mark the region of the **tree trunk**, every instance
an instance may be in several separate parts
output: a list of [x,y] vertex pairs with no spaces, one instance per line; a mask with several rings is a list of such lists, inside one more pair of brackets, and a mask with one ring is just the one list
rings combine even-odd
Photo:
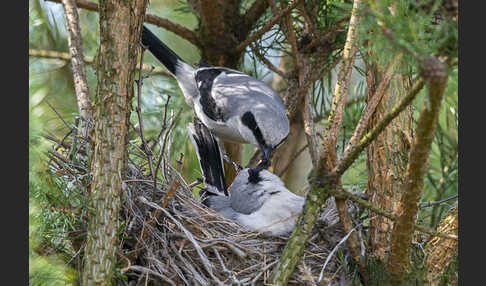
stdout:
[[121,205],[122,187],[122,181],[127,161],[126,148],[129,112],[133,91],[134,76],[142,24],[146,7],[148,0],[127,1],[106,0],[100,2],[100,45],[97,75],[98,81],[95,104],[94,123],[93,156],[91,160],[91,169],[92,179],[90,192],[92,212],[89,217],[84,266],[82,277],[82,285],[110,285],[116,260],[115,255],[118,242],[117,236],[119,223],[118,218]]
[[[367,159],[368,183],[366,192],[371,203],[377,207],[389,213],[395,213],[401,196],[401,190],[403,186],[408,154],[412,136],[412,112],[411,107],[407,107],[367,148]],[[369,248],[370,256],[383,262],[386,261],[389,250],[390,232],[393,225],[392,221],[382,216],[378,216],[370,221]],[[408,93],[410,86],[402,75],[395,75],[370,120],[368,129],[372,129],[393,106],[404,96]],[[367,102],[374,95],[379,84],[384,78],[384,68],[375,63],[368,67],[367,76]]]

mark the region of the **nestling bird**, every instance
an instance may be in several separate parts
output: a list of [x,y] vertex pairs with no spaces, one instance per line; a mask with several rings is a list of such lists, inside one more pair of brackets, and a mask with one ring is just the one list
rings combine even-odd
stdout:
[[226,188],[221,157],[218,144],[207,127],[195,117],[194,123],[189,125],[189,134],[196,151],[206,188],[201,195],[204,204],[228,219],[234,220],[250,230],[256,230],[272,236],[286,235],[292,231],[304,204],[304,198],[289,191],[279,177],[260,166],[253,168],[246,168],[239,171],[230,187],[231,191],[229,196]]
[[286,113],[284,103],[278,94],[264,82],[236,70],[223,67],[210,67],[203,65],[196,69],[185,62],[169,48],[144,25],[142,35],[142,43],[175,77],[183,93],[187,103],[193,107],[197,116],[211,131],[216,136],[224,140],[239,143],[248,143],[259,147],[263,157],[262,165],[267,168],[270,163],[270,156],[274,149],[285,140],[289,133],[289,123]]

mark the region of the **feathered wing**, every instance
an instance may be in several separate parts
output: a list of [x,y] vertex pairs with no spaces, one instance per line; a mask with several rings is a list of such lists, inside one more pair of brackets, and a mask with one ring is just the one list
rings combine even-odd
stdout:
[[225,182],[224,171],[219,146],[216,140],[210,131],[198,118],[194,118],[194,123],[190,124],[188,128],[190,137],[193,144],[196,149],[196,152],[206,188],[206,192],[216,195],[224,195],[228,196],[228,193]]

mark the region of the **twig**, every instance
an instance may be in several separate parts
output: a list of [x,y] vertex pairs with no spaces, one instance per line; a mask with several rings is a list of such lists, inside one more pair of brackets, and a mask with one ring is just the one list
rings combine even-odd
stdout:
[[354,231],[363,224],[361,222],[360,224],[350,230],[338,243],[328,255],[326,259],[319,275],[318,282],[322,282],[321,281],[323,277],[324,271],[329,261],[330,261],[334,254],[345,241],[349,238],[353,231]]
[[[396,221],[396,216],[389,213],[375,206],[371,203],[365,200],[363,200],[355,196],[351,193],[342,189],[338,190],[329,190],[329,194],[333,195],[333,196],[350,200],[372,211],[377,214],[385,217],[393,221]],[[421,232],[426,233],[430,235],[444,238],[458,240],[457,236],[440,233],[425,227],[417,225],[414,225],[414,229]]]
[[358,123],[350,140],[343,153],[342,158],[346,157],[352,148],[357,144],[359,140],[362,136],[369,123],[369,119],[374,112],[379,103],[387,90],[393,74],[394,69],[401,57],[401,55],[398,55],[393,62],[388,67],[383,78],[375,92],[368,102],[365,110]]
[[141,49],[140,64],[138,76],[137,87],[137,106],[136,110],[138,118],[139,124],[140,138],[141,136],[143,150],[148,160],[149,167],[152,177],[154,181],[154,188],[152,200],[156,199],[155,198],[156,186],[156,174],[153,168],[153,163],[152,152],[147,143],[145,137],[144,133],[143,120],[141,110],[141,97],[143,82],[144,77],[142,71],[143,64],[143,60],[145,49],[143,46]]
[[458,194],[457,194],[448,198],[441,200],[433,202],[425,202],[420,204],[419,207],[420,208],[426,208],[431,206],[438,205],[453,199],[458,198]]
[[[49,50],[29,49],[29,56],[37,57],[42,58],[57,59],[65,61],[70,61],[71,57],[68,53]],[[170,77],[172,77],[172,75],[160,67],[152,67],[154,66],[144,64],[142,71],[146,73],[148,72],[152,75],[160,75]],[[92,65],[94,64],[94,57],[85,56],[83,61],[87,64]]]
[[395,105],[389,113],[385,115],[381,121],[377,123],[375,127],[362,138],[358,144],[351,148],[346,157],[343,156],[341,160],[333,170],[337,175],[342,175],[356,159],[360,154],[383,130],[391,121],[395,118],[409,105],[424,86],[424,81],[420,78],[414,85],[410,92],[399,102]]
[[[170,130],[174,127],[175,123],[179,117],[182,112],[182,109],[180,109],[175,117],[172,121],[171,124],[165,134],[163,141],[163,143],[160,150],[159,149],[160,154],[158,160],[155,171],[155,173],[156,175],[160,167],[163,157],[166,144],[168,136]],[[154,191],[155,193],[155,188]]]
[[[145,22],[156,25],[157,26],[162,27],[174,33],[187,40],[194,45],[198,46],[198,40],[196,34],[192,31],[188,29],[181,25],[172,22],[167,19],[159,17],[155,15],[151,14],[145,14]],[[98,12],[99,8],[98,4],[94,2],[85,0],[76,0],[77,6],[80,8],[92,11]],[[61,0],[45,0],[51,2],[60,3],[63,1]]]
[[280,21],[282,17],[283,17],[292,11],[298,4],[301,0],[294,0],[294,2],[286,8],[282,10],[280,14],[273,17],[270,20],[266,25],[256,32],[251,36],[241,43],[235,48],[235,52],[238,53],[242,52],[249,44],[255,41],[272,28],[276,23]]
[[83,55],[81,35],[79,23],[79,19],[75,0],[62,0],[62,3],[65,13],[66,24],[68,33],[68,44],[71,57],[71,61],[73,73],[74,83],[79,113],[83,121],[83,136],[87,137],[93,119],[90,95],[89,92],[89,88],[86,76],[86,70]]
[[289,78],[288,77],[284,72],[274,65],[260,53],[258,49],[252,44],[250,44],[250,47],[252,51],[257,57],[259,59],[271,70],[276,73],[280,76],[285,79]]

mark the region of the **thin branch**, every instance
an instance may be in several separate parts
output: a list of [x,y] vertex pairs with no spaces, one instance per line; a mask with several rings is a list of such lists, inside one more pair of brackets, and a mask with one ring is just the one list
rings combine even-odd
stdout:
[[433,202],[425,202],[420,204],[419,207],[420,208],[426,208],[432,206],[441,204],[454,199],[458,198],[458,194],[457,194],[448,198],[441,200]]
[[420,64],[422,78],[428,82],[428,95],[424,102],[416,130],[416,134],[415,141],[411,148],[404,181],[405,181],[403,193],[398,208],[401,210],[393,227],[390,241],[391,247],[390,256],[387,267],[393,280],[397,280],[402,279],[407,272],[409,252],[409,247],[412,241],[413,227],[418,211],[419,202],[422,194],[425,174],[427,170],[430,151],[434,137],[443,98],[447,84],[448,78],[445,65],[432,55],[423,59]]
[[[49,50],[29,49],[29,56],[41,58],[56,59],[66,61],[70,61],[71,57],[69,53]],[[142,70],[142,71],[146,73],[150,73],[150,75],[160,75],[169,77],[173,76],[162,68],[158,67],[152,67],[154,66],[144,64]],[[85,56],[84,59],[85,64],[94,65],[94,57]]]
[[141,137],[143,150],[148,160],[149,167],[152,177],[154,181],[154,188],[152,200],[154,200],[155,196],[156,184],[156,174],[154,173],[153,164],[152,151],[148,146],[147,142],[145,138],[141,108],[141,98],[143,82],[144,77],[142,72],[143,66],[143,61],[145,50],[142,46],[141,51],[140,62],[138,78],[137,85],[137,105],[136,112],[138,117],[140,137]]
[[361,5],[360,0],[354,0],[347,35],[342,58],[342,65],[338,77],[334,91],[334,95],[328,120],[329,128],[326,142],[328,155],[331,159],[330,163],[333,168],[336,163],[337,157],[335,147],[340,129],[342,124],[342,119],[349,87],[350,80],[355,57],[358,45],[358,31],[357,26],[360,20],[359,10]]
[[424,86],[424,81],[420,78],[415,84],[409,93],[399,102],[395,105],[389,113],[385,115],[381,121],[369,132],[360,140],[359,144],[355,145],[348,153],[346,157],[343,157],[337,165],[333,170],[338,176],[343,174],[351,165],[358,157],[363,150],[382,132],[384,128],[406,108],[415,98]]
[[[370,210],[376,214],[383,216],[393,221],[396,221],[396,216],[385,211],[377,207],[371,203],[365,200],[359,198],[347,191],[342,189],[333,189],[328,191],[329,194],[337,198],[340,198],[350,200],[364,207],[365,208]],[[459,238],[455,235],[451,235],[435,231],[423,226],[414,225],[414,229],[421,232],[426,233],[432,236],[456,240]]]
[[79,113],[83,121],[81,121],[87,125],[82,128],[84,136],[87,136],[91,124],[93,119],[90,94],[89,93],[89,88],[86,76],[86,70],[83,58],[82,42],[77,9],[76,2],[75,0],[62,0],[62,3],[65,13],[66,24],[68,33],[68,44],[71,57],[71,62],[72,66],[74,83]]
[[292,11],[298,4],[301,0],[294,0],[294,2],[286,8],[282,10],[280,14],[273,17],[270,20],[266,25],[256,32],[251,35],[253,36],[251,36],[241,43],[235,48],[235,52],[238,53],[242,52],[249,44],[255,41],[272,28],[276,23],[280,21],[282,17],[283,17]]
[[250,47],[252,51],[255,55],[259,59],[271,70],[276,73],[284,79],[286,79],[289,77],[284,72],[274,65],[260,53],[258,49],[252,44],[250,44]]
[[[162,27],[172,32],[185,39],[196,46],[198,46],[199,42],[197,36],[195,32],[183,26],[176,23],[172,22],[165,18],[159,17],[155,15],[151,14],[145,14],[145,22],[148,23],[153,24],[157,26]],[[77,7],[88,10],[98,12],[99,7],[97,3],[91,1],[83,0],[76,0]],[[56,3],[60,3],[64,0],[44,0]]]
[[363,135],[364,131],[368,126],[370,117],[374,112],[389,86],[396,65],[400,59],[402,55],[398,55],[395,59],[392,64],[390,64],[385,72],[384,76],[378,87],[375,92],[367,103],[366,108],[358,123],[350,140],[343,153],[342,158],[346,157],[351,149],[357,144],[359,140]]
[[265,12],[268,7],[268,2],[265,0],[256,0],[252,5],[247,11],[244,16],[245,21],[248,31],[250,31],[258,20]]

